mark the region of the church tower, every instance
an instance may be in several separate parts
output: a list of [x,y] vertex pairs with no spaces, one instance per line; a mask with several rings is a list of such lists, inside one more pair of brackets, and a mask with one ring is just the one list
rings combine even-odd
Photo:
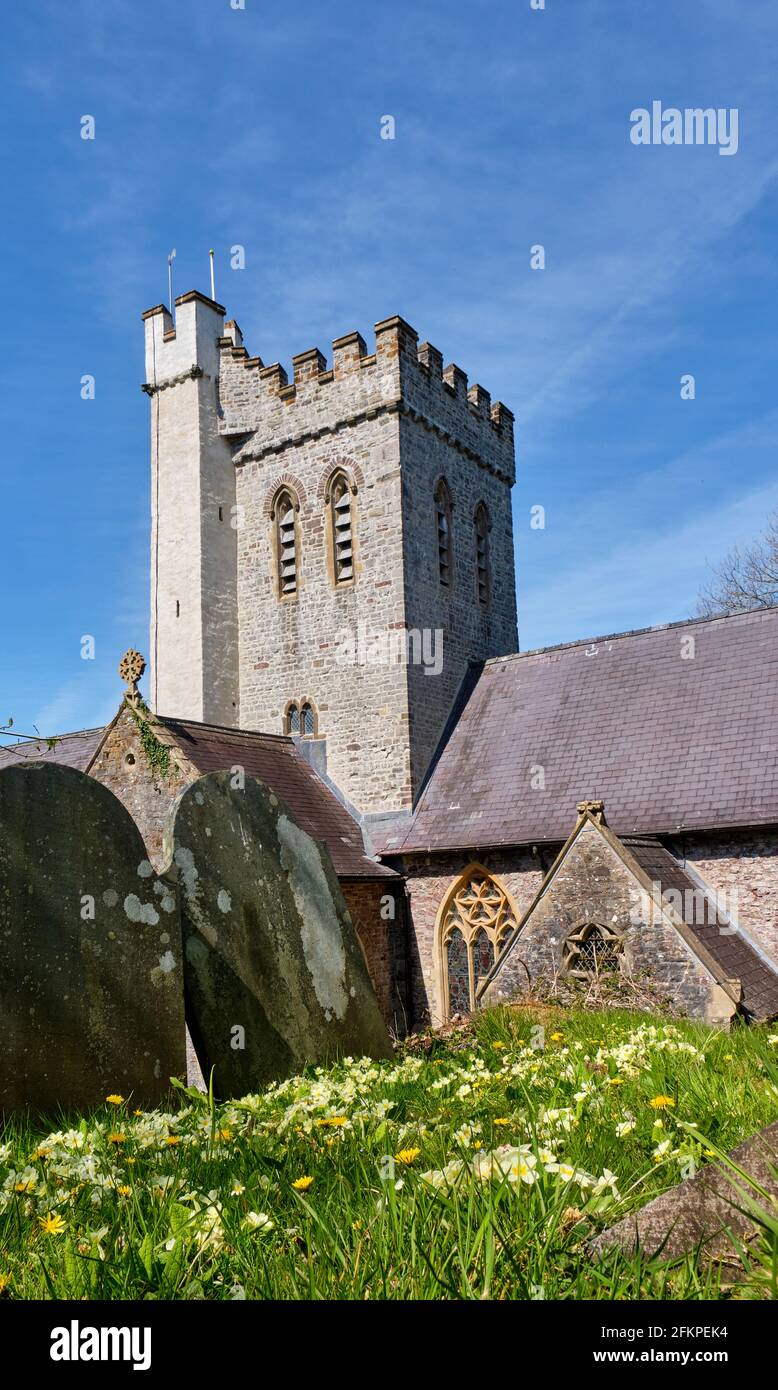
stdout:
[[513,415],[453,364],[444,369],[442,355],[398,316],[376,324],[374,353],[356,331],[334,340],[330,365],[316,347],[294,356],[291,383],[283,367],[249,355],[235,322],[224,324],[222,307],[194,292],[177,299],[176,329],[161,306],[147,313],[147,386],[152,402],[152,697],[159,712],[299,737],[315,763],[325,770],[344,798],[375,826],[411,809],[469,663],[517,650],[516,609],[510,493],[514,478]]

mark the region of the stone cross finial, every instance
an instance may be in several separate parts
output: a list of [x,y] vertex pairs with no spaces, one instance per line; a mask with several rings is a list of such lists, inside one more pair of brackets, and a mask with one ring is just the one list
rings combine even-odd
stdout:
[[125,693],[125,697],[131,704],[136,704],[140,697],[137,684],[143,675],[146,668],[146,663],[144,657],[134,649],[129,649],[122,658],[119,664],[119,676],[128,684]]
[[578,803],[577,810],[579,816],[589,813],[596,820],[600,822],[604,821],[604,801],[600,800],[585,800]]

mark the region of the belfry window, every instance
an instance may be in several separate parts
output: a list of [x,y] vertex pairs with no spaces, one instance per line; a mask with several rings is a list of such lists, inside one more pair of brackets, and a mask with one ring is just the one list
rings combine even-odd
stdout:
[[569,935],[565,941],[563,953],[563,966],[566,972],[578,978],[589,980],[607,973],[612,973],[619,970],[622,951],[622,941],[618,934],[602,924],[586,923]]
[[516,917],[508,896],[497,881],[481,868],[475,865],[456,885],[445,905],[440,919],[439,940],[444,1016],[449,1017],[454,1013],[467,1013],[475,1009],[478,981],[487,975],[506,946],[516,928]]
[[439,582],[447,588],[451,582],[452,556],[452,510],[450,494],[445,481],[441,478],[435,491],[435,500],[438,570]]
[[305,736],[314,736],[316,727],[315,713],[311,703],[306,701],[302,706],[301,713],[301,733]]
[[299,706],[296,702],[292,702],[287,707],[284,719],[284,732],[288,735],[292,735],[296,736],[300,734],[301,723],[300,718],[300,710]]
[[334,577],[336,585],[346,583],[354,579],[354,548],[352,502],[352,489],[345,475],[338,473],[331,482],[329,492],[329,501]]
[[297,502],[289,491],[283,489],[277,496],[273,509],[273,517],[276,529],[276,546],[278,581],[278,590],[281,597],[288,597],[296,595],[298,587],[298,547]]
[[476,509],[474,521],[475,527],[476,567],[477,588],[479,601],[483,604],[488,604],[490,596],[490,573],[489,532],[490,526],[488,513],[485,505],[481,502]]

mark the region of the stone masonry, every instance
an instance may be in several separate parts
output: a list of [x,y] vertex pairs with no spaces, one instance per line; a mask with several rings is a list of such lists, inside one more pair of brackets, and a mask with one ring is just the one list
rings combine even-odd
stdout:
[[[334,341],[332,368],[316,348],[296,355],[291,385],[282,366],[249,356],[236,323],[224,324],[222,308],[194,293],[178,299],[176,329],[161,306],[147,314],[147,389],[152,390],[152,451],[158,455],[153,492],[155,588],[152,628],[153,657],[152,698],[159,712],[281,733],[288,701],[312,701],[327,748],[327,772],[347,800],[368,817],[410,810],[468,663],[515,650],[517,642],[510,490],[514,479],[513,415],[453,365],[444,370],[441,354],[398,317],[377,324],[374,354],[356,332]],[[354,578],[335,584],[327,498],[328,483],[341,469],[351,488],[354,543]],[[294,596],[278,595],[272,503],[283,486],[295,500],[298,541],[298,585]],[[452,576],[448,587],[439,582],[434,491],[443,477],[452,497]],[[439,629],[443,663],[388,661],[382,643],[402,633],[426,633],[428,658]],[[474,514],[481,503],[488,509],[491,586],[487,603],[478,598]],[[237,544],[234,560],[226,534]]]

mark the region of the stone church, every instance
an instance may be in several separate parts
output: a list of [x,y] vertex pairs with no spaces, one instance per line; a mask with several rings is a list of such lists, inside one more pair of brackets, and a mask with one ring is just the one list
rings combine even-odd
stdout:
[[67,762],[108,784],[134,815],[154,865],[162,862],[162,828],[175,797],[202,773],[224,769],[263,780],[283,799],[304,829],[328,845],[385,1017],[398,1033],[560,980],[641,979],[690,1015],[721,1021],[778,1017],[778,608],[629,632],[521,653],[518,648],[511,491],[515,479],[513,415],[397,316],[376,324],[373,353],[357,331],[335,340],[330,364],[316,347],[293,357],[293,376],[249,353],[221,305],[195,291],[145,313],[146,392],[151,410],[151,609],[148,710],[125,699],[109,726],[6,747],[0,765],[25,759]]

